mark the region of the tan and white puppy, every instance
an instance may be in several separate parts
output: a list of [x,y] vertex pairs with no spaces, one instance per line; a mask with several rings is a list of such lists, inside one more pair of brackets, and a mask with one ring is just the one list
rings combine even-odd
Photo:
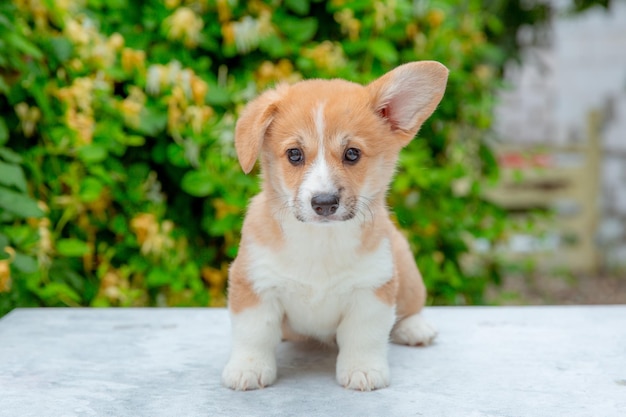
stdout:
[[275,350],[281,338],[308,337],[339,345],[335,376],[340,384],[351,389],[370,390],[387,386],[390,378],[387,357],[388,340],[407,345],[427,345],[437,333],[420,315],[426,296],[425,287],[406,240],[391,222],[386,206],[386,195],[400,149],[411,141],[424,121],[432,114],[444,94],[448,70],[438,62],[424,61],[401,65],[365,87],[342,80],[310,80],[266,91],[245,108],[236,126],[235,145],[240,164],[248,174],[261,154],[262,190],[251,202],[243,227],[239,254],[229,270],[229,301],[233,335],[231,356],[222,374],[223,385],[238,390],[256,389],[272,384],[277,376]]

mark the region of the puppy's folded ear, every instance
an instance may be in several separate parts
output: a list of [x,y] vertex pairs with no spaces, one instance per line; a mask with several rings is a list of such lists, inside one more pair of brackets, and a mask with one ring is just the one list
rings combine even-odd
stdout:
[[432,114],[443,96],[446,86],[448,75],[448,69],[443,65],[434,61],[419,61],[405,64],[394,69],[371,83],[367,86],[374,109],[380,117],[386,120],[392,131],[399,134],[408,142],[414,137],[424,121]]
[[249,103],[242,112],[236,125],[235,134],[235,147],[239,162],[244,172],[248,174],[252,169],[260,152],[266,133],[274,118],[278,108],[278,104],[282,98],[284,91],[289,87],[282,85],[275,89],[267,91]]

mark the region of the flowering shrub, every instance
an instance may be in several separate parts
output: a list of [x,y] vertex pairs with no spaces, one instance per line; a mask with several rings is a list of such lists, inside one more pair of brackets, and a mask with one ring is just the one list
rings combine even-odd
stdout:
[[468,255],[476,237],[493,243],[501,234],[506,223],[501,212],[480,198],[480,181],[495,174],[495,165],[485,141],[490,124],[498,71],[505,55],[485,35],[500,30],[499,20],[478,1],[452,2],[330,0],[239,1],[235,0],[148,0],[138,3],[127,0],[15,0],[0,7],[0,314],[16,306],[58,306],[223,305],[228,263],[235,257],[244,208],[259,186],[254,175],[245,177],[238,167],[233,148],[234,123],[244,104],[261,90],[279,81],[293,82],[310,77],[340,77],[365,83],[403,62],[426,59],[440,60],[451,69],[448,91],[439,109],[401,156],[398,174],[389,198],[398,223],[407,232],[434,303],[480,303],[485,284],[497,276],[498,260]]

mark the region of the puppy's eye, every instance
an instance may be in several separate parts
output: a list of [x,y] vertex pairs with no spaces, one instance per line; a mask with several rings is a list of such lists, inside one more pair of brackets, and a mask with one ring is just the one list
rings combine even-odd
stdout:
[[292,165],[299,165],[303,163],[304,159],[304,155],[302,150],[298,148],[293,148],[295,149],[288,149],[286,154],[289,161]]
[[345,151],[344,156],[344,161],[350,164],[354,164],[355,163],[359,160],[361,155],[361,151],[359,149],[353,148],[349,148]]

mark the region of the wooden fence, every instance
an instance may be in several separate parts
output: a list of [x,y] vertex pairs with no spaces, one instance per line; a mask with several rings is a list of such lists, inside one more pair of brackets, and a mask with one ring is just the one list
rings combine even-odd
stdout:
[[498,146],[496,151],[501,167],[501,179],[496,187],[489,188],[486,192],[487,198],[509,210],[511,215],[522,219],[537,209],[546,210],[552,213],[547,219],[541,220],[534,233],[522,233],[511,235],[503,249],[505,255],[514,259],[531,258],[539,268],[561,268],[577,272],[595,272],[600,264],[595,239],[599,215],[599,167],[601,155],[600,134],[600,115],[594,112],[589,115],[586,143],[578,145],[532,147]]

